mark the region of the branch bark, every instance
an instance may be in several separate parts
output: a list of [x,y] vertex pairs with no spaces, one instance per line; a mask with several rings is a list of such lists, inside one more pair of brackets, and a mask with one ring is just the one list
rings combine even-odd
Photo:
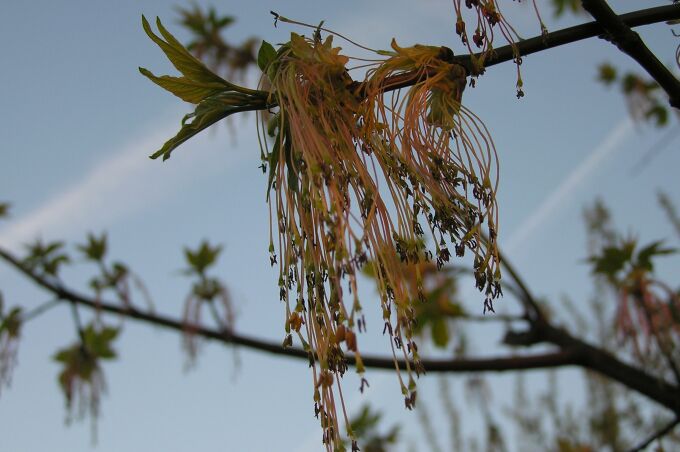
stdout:
[[[598,21],[591,22],[567,28],[521,41],[515,45],[521,57],[535,53],[604,34],[606,30]],[[677,19],[680,19],[680,5],[671,5],[636,11],[615,17],[628,27],[635,27]],[[418,82],[421,76],[415,72],[408,72],[388,78],[384,87],[386,91],[395,90],[410,86]],[[487,59],[485,65],[487,67],[506,62],[511,61],[515,58],[515,49],[509,45],[497,48]],[[473,72],[472,58],[468,55],[462,55],[453,57],[453,62],[463,65],[469,73]],[[360,83],[356,81],[358,88]]]
[[[676,108],[680,108],[680,82],[659,60],[644,43],[639,34],[633,31],[611,8],[605,0],[582,0],[582,5],[603,28],[606,32],[605,38],[615,44],[620,50],[628,55],[644,68],[648,73],[668,94],[670,105]],[[680,11],[680,5],[671,5],[670,7]]]
[[[65,287],[58,282],[49,280],[26,267],[22,262],[7,251],[0,248],[0,257],[39,286],[53,294],[57,299],[92,309],[117,315],[180,332],[190,331],[198,336],[226,344],[237,345],[272,354],[309,360],[309,353],[297,347],[283,347],[278,343],[272,342],[226,330],[217,330],[198,325],[189,324],[163,315],[139,310],[130,306],[122,306],[115,303],[96,300],[78,293]],[[466,372],[493,371],[497,372],[558,367],[578,364],[577,356],[572,349],[563,349],[558,351],[532,355],[468,359],[423,360],[423,364],[428,372]],[[362,355],[362,361],[366,367],[391,370],[396,367],[392,357]],[[347,359],[350,366],[356,363],[354,356],[348,355]],[[397,361],[400,368],[406,368],[406,364],[402,359]]]
[[[427,372],[481,372],[492,371],[496,372],[548,368],[574,365],[590,369],[606,376],[648,397],[680,415],[680,388],[621,361],[607,352],[569,335],[566,331],[556,328],[545,322],[533,324],[536,329],[533,343],[547,342],[559,346],[558,351],[532,355],[471,359],[422,360]],[[24,266],[22,262],[7,251],[0,247],[0,258],[22,273],[39,286],[50,292],[59,299],[100,311],[119,315],[177,331],[191,331],[199,336],[224,343],[243,346],[251,349],[288,357],[301,358],[307,360],[311,357],[306,351],[295,347],[285,348],[276,343],[224,330],[220,331],[197,325],[192,325],[164,316],[89,298],[64,287],[61,283],[47,279]],[[395,364],[392,358],[362,355],[364,366],[379,369],[394,369]],[[355,364],[354,356],[347,356],[348,364]],[[405,367],[406,363],[398,360],[400,368]]]

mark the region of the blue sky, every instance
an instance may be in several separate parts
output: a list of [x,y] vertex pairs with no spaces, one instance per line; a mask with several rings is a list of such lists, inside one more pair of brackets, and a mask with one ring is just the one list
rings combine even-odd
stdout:
[[[0,75],[0,200],[12,201],[12,218],[0,224],[0,244],[16,251],[36,237],[82,242],[87,232],[109,231],[111,257],[124,260],[146,283],[160,312],[179,313],[190,283],[179,275],[183,245],[197,245],[204,237],[226,246],[216,273],[227,282],[238,310],[237,331],[282,340],[283,309],[278,300],[275,272],[268,262],[268,216],[253,115],[237,118],[184,144],[166,164],[146,158],[173,134],[189,107],[149,82],[136,71],[140,65],[162,75],[173,70],[141,28],[141,15],[158,16],[183,41],[188,36],[176,23],[175,2],[32,1],[6,3],[0,10],[0,37],[3,59]],[[494,66],[463,99],[482,118],[493,134],[501,161],[500,237],[510,256],[535,291],[557,304],[564,293],[580,301],[590,293],[581,210],[598,195],[608,203],[621,230],[638,233],[643,242],[673,235],[655,203],[655,191],[661,187],[680,203],[677,169],[680,165],[677,140],[641,171],[631,171],[644,153],[666,133],[630,121],[622,96],[595,83],[596,65],[604,59],[628,68],[634,65],[605,41],[591,40],[525,58],[523,68],[526,97],[515,99],[513,65]],[[96,451],[141,450],[320,450],[318,425],[312,414],[311,377],[305,363],[205,343],[195,369],[185,373],[178,335],[127,321],[117,347],[121,359],[105,366],[109,394],[103,400]],[[226,36],[237,43],[254,34],[271,42],[285,42],[292,26],[273,27],[269,9],[313,24],[325,18],[327,25],[373,48],[387,48],[393,36],[403,45],[422,43],[460,48],[454,32],[451,2],[434,0],[415,3],[400,0],[365,2],[219,2],[218,10],[238,17]],[[3,451],[92,450],[88,421],[65,426],[63,399],[56,386],[57,366],[49,359],[54,351],[76,339],[67,309],[56,309],[25,326],[12,386],[0,393],[0,447]],[[390,373],[368,372],[373,385],[371,400],[415,436],[416,415],[405,412],[395,379]],[[49,298],[5,266],[0,266],[0,287],[8,304],[36,305]],[[642,35],[663,60],[671,62],[678,43],[666,26],[641,28]],[[533,36],[540,31],[527,4],[505,6],[523,36]],[[63,275],[77,289],[95,270],[80,262]],[[369,349],[380,351],[386,345],[375,327],[364,340]],[[678,275],[679,259],[669,257],[659,269],[665,275]],[[476,351],[488,355],[499,352],[493,340],[480,338]],[[352,379],[346,385],[355,409],[362,403]],[[436,380],[425,378],[419,382],[424,394],[435,394]],[[495,392],[511,392],[510,379],[499,379]],[[481,307],[481,297],[468,287],[464,294]],[[551,31],[580,19],[548,24]],[[612,2],[625,11],[631,2]],[[543,6],[543,18],[550,19],[550,8]]]

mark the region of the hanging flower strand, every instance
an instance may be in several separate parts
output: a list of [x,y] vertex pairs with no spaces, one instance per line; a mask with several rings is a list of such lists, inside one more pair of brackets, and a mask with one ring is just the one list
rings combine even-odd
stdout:
[[[280,296],[285,305],[284,347],[293,345],[295,336],[308,353],[312,371],[314,409],[323,431],[323,441],[328,451],[343,450],[341,424],[356,447],[339,381],[348,368],[345,353],[353,354],[359,375],[364,371],[357,334],[365,328],[358,288],[358,273],[369,270],[377,283],[382,316],[407,409],[416,403],[416,378],[423,370],[415,338],[416,304],[424,302],[422,268],[442,268],[455,252],[458,257],[471,253],[476,286],[485,295],[484,312],[493,310],[493,301],[500,296],[500,261],[497,245],[499,218],[496,199],[499,172],[497,152],[484,122],[461,103],[468,76],[481,75],[496,31],[513,45],[517,35],[493,1],[467,0],[465,6],[477,12],[478,22],[473,41],[482,51],[474,55],[460,12],[461,0],[454,0],[457,16],[456,29],[473,57],[470,69],[457,63],[450,48],[417,45],[403,48],[393,40],[390,51],[374,51],[320,25],[315,27],[274,14],[276,21],[314,29],[311,38],[295,33],[277,49],[264,41],[257,57],[263,76],[257,90],[237,86],[212,73],[157,22],[162,37],[156,36],[144,18],[144,28],[181,73],[182,77],[156,76],[145,69],[139,71],[157,84],[197,106],[195,111],[184,118],[180,132],[151,157],[167,159],[176,147],[220,119],[240,111],[267,110],[269,115],[257,115],[262,167],[267,175],[267,199],[270,209],[270,263],[279,267],[278,283]],[[376,54],[375,59],[356,58],[366,70],[362,83],[353,80],[348,71],[349,58],[334,43],[334,36]]]

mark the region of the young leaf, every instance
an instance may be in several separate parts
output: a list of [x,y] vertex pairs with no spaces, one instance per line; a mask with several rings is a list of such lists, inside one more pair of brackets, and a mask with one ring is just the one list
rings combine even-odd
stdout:
[[101,261],[104,257],[106,253],[107,249],[107,240],[106,233],[102,233],[101,237],[99,238],[90,233],[87,238],[87,243],[83,245],[77,245],[78,250],[82,252],[88,260],[91,260],[96,262]]
[[155,34],[151,29],[150,25],[144,16],[142,16],[143,27],[147,35],[158,45],[178,71],[179,71],[188,79],[192,81],[207,84],[219,84],[229,89],[235,86],[215,74],[204,65],[189,52],[177,39],[164,28],[159,18],[157,18],[156,24],[165,41]]
[[277,55],[276,51],[272,45],[266,41],[263,40],[262,44],[258,52],[257,63],[259,68],[265,73],[270,64],[275,60]]
[[186,77],[156,76],[145,68],[140,67],[139,70],[141,74],[145,76],[158,85],[185,101],[196,104],[207,97],[220,93],[226,90],[225,86],[221,83],[212,82],[208,83],[203,83],[192,80]]
[[247,106],[242,104],[236,104],[228,102],[230,98],[235,99],[239,96],[244,96],[238,93],[224,92],[206,99],[199,103],[194,113],[189,114],[184,117],[182,121],[182,126],[179,132],[165,143],[162,148],[150,156],[151,160],[162,156],[164,161],[170,158],[171,152],[187,140],[214,124],[220,120],[225,118],[232,114],[248,110],[256,109],[256,107]]

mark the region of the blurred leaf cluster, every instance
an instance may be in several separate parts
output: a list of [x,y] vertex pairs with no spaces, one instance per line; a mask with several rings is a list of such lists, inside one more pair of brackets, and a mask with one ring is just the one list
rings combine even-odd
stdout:
[[399,437],[399,425],[394,425],[385,432],[381,434],[380,425],[383,416],[381,412],[373,410],[370,405],[366,404],[360,409],[358,414],[351,418],[351,430],[354,434],[356,439],[356,443],[352,445],[352,450],[360,450],[364,452],[388,452],[397,444]]
[[73,410],[77,408],[77,417],[82,418],[88,412],[95,420],[99,413],[99,406],[101,394],[105,389],[105,383],[100,364],[102,360],[111,360],[117,358],[112,343],[119,334],[119,329],[91,323],[81,331],[80,340],[74,344],[58,351],[53,357],[62,367],[58,380],[65,397],[69,421],[73,414]]
[[616,67],[608,63],[602,63],[598,69],[598,80],[607,86],[618,85],[628,104],[630,112],[634,119],[651,123],[659,127],[667,125],[669,120],[670,110],[666,107],[667,101],[657,82],[630,71],[620,75]]
[[19,307],[12,307],[7,313],[3,312],[5,308],[2,294],[0,291],[0,391],[4,385],[9,385],[11,381],[11,372],[16,364],[18,347],[18,341],[22,324],[22,309]]
[[235,17],[228,15],[219,15],[213,6],[204,10],[199,5],[195,4],[188,8],[177,8],[180,18],[179,23],[192,33],[192,37],[186,47],[191,52],[198,58],[206,62],[214,70],[219,72],[223,68],[228,79],[243,80],[246,72],[256,62],[255,49],[259,40],[253,37],[249,38],[237,46],[228,42],[221,34],[235,22]]
[[185,300],[183,320],[186,326],[183,343],[188,358],[187,362],[188,366],[194,363],[198,352],[198,344],[194,332],[196,327],[201,324],[202,312],[203,308],[207,307],[214,323],[226,334],[232,330],[235,318],[231,298],[225,284],[219,278],[208,276],[207,271],[216,264],[222,249],[221,245],[212,246],[209,242],[204,240],[198,246],[195,250],[184,247],[184,255],[187,266],[182,272],[194,280],[191,290]]
[[60,269],[62,265],[70,263],[70,257],[63,251],[64,243],[60,241],[56,241],[45,243],[39,238],[34,243],[26,246],[28,254],[23,263],[29,269],[53,277],[57,277]]

